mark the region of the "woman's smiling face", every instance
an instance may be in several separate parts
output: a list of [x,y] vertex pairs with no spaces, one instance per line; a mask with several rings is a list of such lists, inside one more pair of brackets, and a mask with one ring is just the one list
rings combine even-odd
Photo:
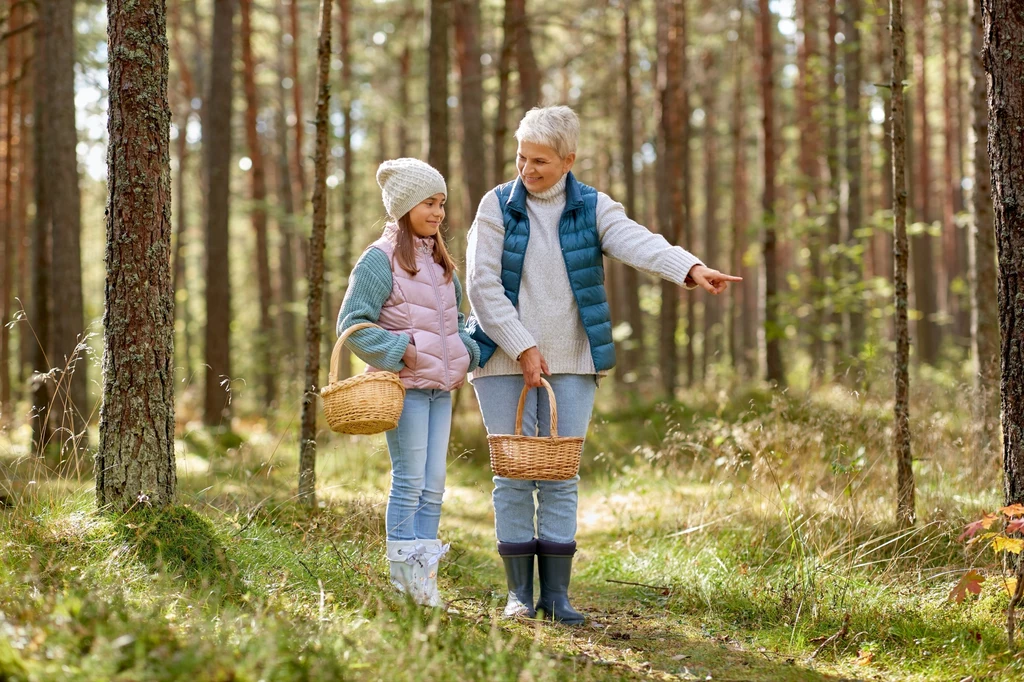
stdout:
[[557,183],[561,177],[571,169],[575,160],[575,153],[571,153],[563,159],[558,154],[554,148],[537,143],[522,140],[518,142],[517,157],[517,167],[519,175],[527,189],[534,194],[541,193],[549,189]]

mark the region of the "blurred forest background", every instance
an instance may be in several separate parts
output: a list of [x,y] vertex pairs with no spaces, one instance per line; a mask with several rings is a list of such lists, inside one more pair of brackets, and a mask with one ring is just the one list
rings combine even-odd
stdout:
[[[515,176],[513,131],[533,105],[567,104],[582,118],[576,177],[620,200],[634,219],[745,282],[719,297],[666,285],[612,262],[607,269],[619,364],[602,385],[582,467],[580,570],[573,589],[593,620],[587,635],[496,620],[501,574],[494,554],[486,439],[470,387],[458,391],[442,531],[455,548],[441,580],[456,609],[427,615],[389,595],[383,560],[383,507],[389,469],[382,439],[333,436],[321,420],[316,430],[318,506],[296,505],[312,245],[320,0],[178,0],[113,3],[119,11],[152,6],[166,29],[174,316],[174,438],[179,504],[159,513],[96,514],[92,456],[99,442],[108,232],[108,112],[108,6],[97,0],[0,0],[0,659],[0,679],[587,679],[841,679],[950,679],[954,673],[1018,680],[1024,661],[1006,647],[1004,615],[1017,583],[1003,582],[1002,558],[960,541],[964,524],[1003,502],[997,276],[980,0],[908,0],[900,24],[906,29],[906,153],[910,363],[899,358],[895,278],[891,20],[889,0],[564,0],[325,0],[332,7],[327,116],[325,264],[318,385],[326,384],[336,316],[352,264],[385,224],[375,170],[384,158],[415,155],[440,169],[449,183],[446,238],[461,268],[468,230],[482,194]],[[910,450],[896,447],[894,366],[909,369],[913,476],[897,511],[897,458],[910,470]],[[341,375],[363,370],[359,360],[343,353]]]

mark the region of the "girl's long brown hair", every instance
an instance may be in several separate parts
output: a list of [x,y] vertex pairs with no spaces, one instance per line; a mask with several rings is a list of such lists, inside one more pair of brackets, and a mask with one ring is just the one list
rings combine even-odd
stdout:
[[[415,236],[408,213],[399,219],[397,223],[396,242],[394,253],[398,264],[411,275],[417,274],[419,270],[416,266],[415,249]],[[449,284],[456,269],[455,263],[447,248],[439,230],[430,238],[434,240],[434,261],[443,267],[446,280]]]

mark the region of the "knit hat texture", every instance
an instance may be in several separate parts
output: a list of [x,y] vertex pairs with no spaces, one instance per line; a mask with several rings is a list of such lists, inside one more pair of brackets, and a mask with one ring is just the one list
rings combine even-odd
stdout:
[[377,171],[376,178],[382,192],[382,199],[388,215],[393,221],[397,221],[418,204],[434,194],[443,193],[447,199],[447,188],[443,176],[429,164],[413,158],[399,158],[382,162]]

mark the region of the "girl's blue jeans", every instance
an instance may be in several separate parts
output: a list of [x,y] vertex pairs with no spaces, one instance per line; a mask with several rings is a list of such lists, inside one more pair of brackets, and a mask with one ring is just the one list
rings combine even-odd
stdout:
[[446,460],[451,426],[452,404],[451,393],[443,390],[408,389],[406,393],[402,415],[396,428],[385,434],[392,465],[392,479],[386,514],[387,540],[398,541],[437,538],[446,473]]
[[[557,543],[574,542],[577,527],[578,477],[563,481],[535,481],[511,479],[495,476],[493,496],[497,541],[504,543],[530,542],[534,537]],[[586,436],[593,408],[597,382],[596,375],[557,374],[546,378],[552,386],[557,402],[559,436]],[[524,385],[523,375],[477,377],[473,383],[488,434],[513,434],[519,398]],[[523,435],[536,435],[550,435],[549,397],[545,388],[529,391],[524,409]]]

